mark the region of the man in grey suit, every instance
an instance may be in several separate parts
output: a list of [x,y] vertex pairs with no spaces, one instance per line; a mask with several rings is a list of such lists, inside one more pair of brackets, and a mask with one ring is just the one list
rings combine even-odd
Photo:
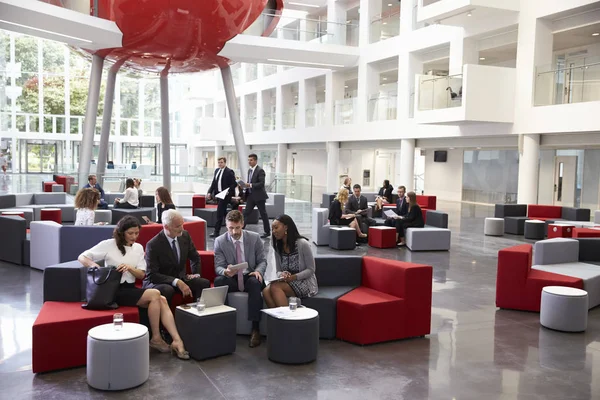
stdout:
[[268,198],[265,188],[265,172],[261,167],[257,165],[257,154],[250,154],[248,158],[249,167],[247,179],[245,187],[246,206],[244,212],[244,218],[247,218],[253,210],[256,205],[258,209],[263,222],[264,234],[260,237],[265,238],[270,237],[270,224],[266,210],[266,201]]
[[[228,213],[226,217],[227,232],[215,239],[214,248],[216,277],[214,283],[215,287],[220,286],[229,286],[229,292],[235,292],[239,291],[248,293],[248,318],[252,323],[252,331],[250,339],[250,347],[259,346],[261,342],[259,328],[263,301],[261,293],[265,285],[263,278],[267,265],[263,244],[257,233],[243,230],[244,219],[242,213],[237,210],[233,210]],[[242,263],[247,261],[248,267],[244,270],[239,270],[237,273],[231,270],[231,266]]]

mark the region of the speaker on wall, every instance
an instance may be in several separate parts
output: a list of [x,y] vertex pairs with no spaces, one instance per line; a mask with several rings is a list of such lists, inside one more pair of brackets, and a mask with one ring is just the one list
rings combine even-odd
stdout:
[[434,162],[446,162],[447,160],[447,151],[434,151]]

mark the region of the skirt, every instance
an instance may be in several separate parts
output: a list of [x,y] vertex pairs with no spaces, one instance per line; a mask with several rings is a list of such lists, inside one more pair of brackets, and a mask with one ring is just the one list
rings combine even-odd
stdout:
[[330,225],[345,226],[349,226],[350,224],[354,219],[355,218],[349,219],[345,219],[341,218],[338,224],[332,224]]
[[115,299],[116,303],[120,306],[137,306],[138,302],[144,293],[145,289],[141,289],[136,287],[133,283],[124,282],[120,286]]

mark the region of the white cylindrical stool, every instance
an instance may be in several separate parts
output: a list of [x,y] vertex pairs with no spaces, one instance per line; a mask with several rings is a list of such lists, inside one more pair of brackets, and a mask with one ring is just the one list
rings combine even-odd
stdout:
[[495,218],[489,217],[485,218],[484,227],[484,235],[491,236],[503,236],[504,232],[504,218]]
[[149,336],[147,327],[143,325],[134,323],[124,323],[120,331],[115,330],[113,324],[105,324],[89,329],[87,341],[87,380],[89,385],[99,390],[122,390],[132,388],[140,385],[147,381],[149,376]]
[[541,300],[540,319],[541,325],[547,328],[567,332],[580,332],[585,331],[587,327],[588,311],[588,293],[583,290],[575,288],[559,286],[548,286],[543,288]]

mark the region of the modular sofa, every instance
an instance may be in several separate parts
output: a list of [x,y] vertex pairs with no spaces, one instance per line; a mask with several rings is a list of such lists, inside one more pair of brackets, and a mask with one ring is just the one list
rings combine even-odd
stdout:
[[325,246],[329,245],[329,237],[330,233],[329,230],[330,226],[328,218],[329,212],[329,208],[313,208],[312,213],[312,241],[318,246]]
[[25,264],[26,259],[25,255],[26,229],[26,220],[19,216],[0,216],[0,261],[4,261],[20,265]]
[[41,209],[50,207],[55,208],[60,208],[63,222],[75,222],[75,210],[73,204],[67,204],[67,198],[65,193],[24,193],[22,194],[16,194],[0,195],[0,213],[3,211],[20,211],[24,213],[28,228],[32,221],[40,221]]
[[443,212],[432,210],[426,210],[424,215],[428,215],[426,219],[427,223],[424,228],[407,228],[405,234],[406,247],[412,251],[426,251],[449,250],[451,243],[451,232],[448,228],[448,215]]

